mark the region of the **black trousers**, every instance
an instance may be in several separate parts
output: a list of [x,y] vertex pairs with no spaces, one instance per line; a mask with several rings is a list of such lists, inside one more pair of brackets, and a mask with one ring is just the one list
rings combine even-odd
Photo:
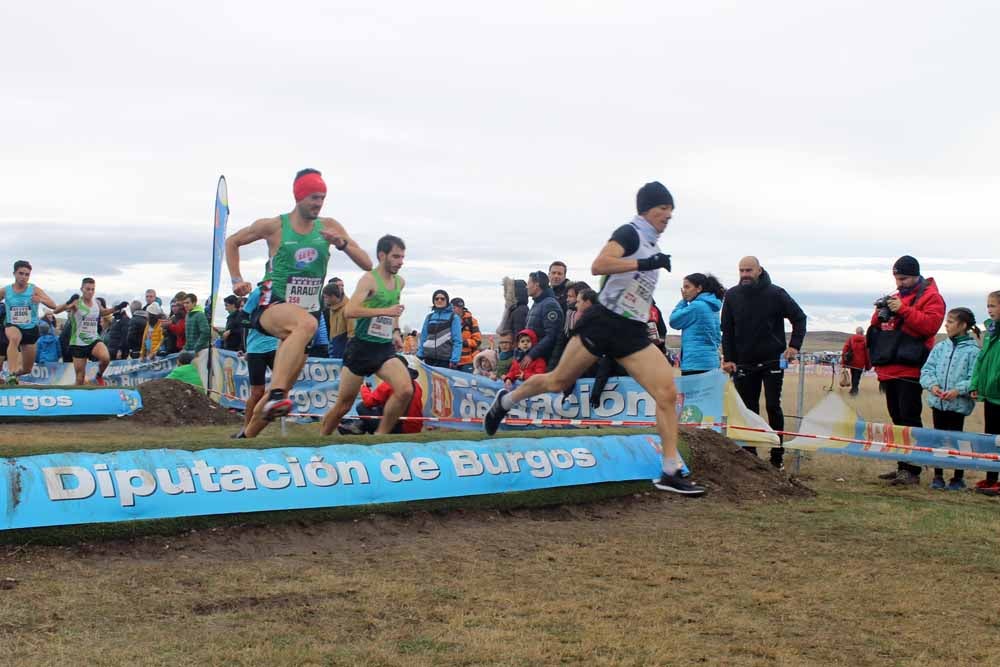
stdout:
[[[366,407],[360,400],[356,405],[357,414],[360,416],[375,417],[382,417],[385,406]],[[374,434],[381,422],[381,419],[360,419],[360,425],[364,432],[370,434]],[[398,421],[391,432],[395,434],[401,433],[402,421]]]
[[850,394],[857,394],[859,391],[860,380],[861,380],[863,373],[863,369],[857,368],[850,368],[851,380],[851,387]]
[[[933,428],[938,430],[955,431],[962,431],[964,428],[964,422],[965,416],[959,413],[932,408]],[[955,469],[954,477],[961,480],[964,476],[964,470],[959,469]],[[935,468],[934,473],[935,477],[943,477],[943,468]]]
[[[885,394],[888,411],[893,424],[900,426],[922,427],[922,388],[916,379],[895,379],[881,382],[880,386]],[[918,476],[923,468],[900,461],[897,465],[898,469],[908,471]]]
[[[743,402],[750,411],[760,413],[760,398],[762,386],[765,396],[767,417],[770,427],[777,431],[784,431],[784,417],[781,405],[781,397],[784,375],[783,369],[766,366],[758,369],[738,372],[734,377],[734,384]],[[770,449],[770,461],[774,464],[780,466],[783,460],[784,449],[780,446]],[[758,450],[754,447],[744,448],[756,455]],[[778,437],[783,443],[783,435]]]

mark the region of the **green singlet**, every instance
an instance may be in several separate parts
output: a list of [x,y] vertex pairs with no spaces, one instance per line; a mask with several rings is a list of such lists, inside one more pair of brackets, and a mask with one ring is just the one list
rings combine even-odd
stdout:
[[299,234],[293,228],[288,214],[281,214],[281,243],[277,251],[268,261],[264,282],[270,281],[270,296],[301,307],[308,312],[317,312],[320,308],[320,294],[323,287],[330,257],[328,241],[321,236],[322,224],[319,219],[314,220],[312,230],[306,234]]
[[[371,318],[357,318],[354,337],[361,340],[374,343],[392,342],[395,325],[395,318],[387,316],[379,316]],[[376,281],[377,288],[375,292],[363,302],[363,307],[375,309],[386,308],[399,304],[401,291],[399,277],[394,275],[394,286],[392,290],[386,287],[377,269],[373,269],[371,273]]]
[[68,323],[71,328],[69,344],[75,346],[89,346],[101,340],[99,333],[100,311],[100,306],[96,298],[89,307],[82,298],[76,301],[76,309],[68,316]]

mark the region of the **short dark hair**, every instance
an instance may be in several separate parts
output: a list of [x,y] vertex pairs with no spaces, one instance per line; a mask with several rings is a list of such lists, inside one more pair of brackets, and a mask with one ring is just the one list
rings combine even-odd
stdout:
[[184,300],[190,300],[193,304],[197,304],[198,300],[197,296],[193,293],[185,293],[183,299]]
[[239,297],[233,294],[225,296],[224,303],[235,306],[239,304]]
[[566,289],[567,292],[572,291],[576,293],[578,297],[583,291],[591,289],[588,283],[584,281],[575,281],[567,284]]
[[190,351],[183,351],[178,354],[177,361],[179,365],[185,365],[190,364],[194,361],[195,357],[195,353]]
[[92,284],[96,285],[96,281],[91,277],[84,277],[81,282],[81,286],[88,284]]
[[537,284],[544,289],[549,287],[549,279],[547,273],[543,271],[537,271],[529,273],[529,278]]
[[310,174],[316,174],[322,176],[321,172],[315,169],[310,168],[306,168],[297,172],[293,180],[297,180],[303,176]]
[[549,267],[549,272],[554,266],[559,266],[563,268],[565,273],[566,269],[567,271],[567,266],[564,262],[557,260],[551,263]]
[[28,261],[24,260],[16,260],[13,266],[13,271],[15,272],[22,268],[26,268],[30,271],[32,270],[32,266]]
[[377,243],[376,254],[383,253],[387,254],[397,247],[403,250],[407,249],[402,239],[396,236],[387,234],[380,238]]
[[594,290],[589,288],[578,292],[578,300],[582,300],[586,301],[590,303],[597,303],[598,299],[598,293]]
[[324,286],[322,292],[324,296],[334,296],[338,298],[343,298],[344,294],[342,289],[338,283],[331,282]]

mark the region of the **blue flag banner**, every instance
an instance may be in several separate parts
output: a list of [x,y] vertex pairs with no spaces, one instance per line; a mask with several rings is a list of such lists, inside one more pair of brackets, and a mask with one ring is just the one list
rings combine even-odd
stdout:
[[213,449],[194,452],[170,449],[127,451],[104,454],[64,453],[0,460],[0,529],[5,529],[246,512],[347,506],[512,492],[575,485],[655,478],[660,468],[659,443],[653,436],[506,438],[479,442],[395,443],[370,446],[336,445],[259,450]]
[[47,388],[12,387],[0,390],[0,419],[9,418],[43,418],[81,416],[126,416],[142,408],[141,396],[134,390],[108,388],[99,389]]
[[219,176],[214,210],[213,231],[213,248],[211,282],[209,296],[204,305],[209,322],[211,324],[219,294],[219,284],[224,255],[227,223],[229,215],[229,208],[227,184],[224,176]]

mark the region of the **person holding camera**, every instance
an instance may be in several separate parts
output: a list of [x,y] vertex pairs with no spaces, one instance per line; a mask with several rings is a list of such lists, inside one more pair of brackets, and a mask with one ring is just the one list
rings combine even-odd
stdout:
[[[796,358],[806,335],[807,316],[791,296],[782,288],[772,283],[769,275],[756,257],[748,256],[741,259],[738,266],[740,283],[726,291],[721,313],[723,371],[732,374],[735,387],[745,406],[757,414],[760,409],[760,394],[763,386],[769,426],[776,431],[784,431],[784,416],[781,404],[781,397],[785,368],[788,362]],[[770,464],[779,470],[783,468],[784,448],[779,446],[770,450]],[[791,322],[793,332],[786,346],[784,320]],[[756,455],[757,449],[747,446],[746,450]]]
[[[933,278],[922,278],[918,260],[905,254],[895,262],[892,269],[898,292],[877,299],[866,338],[870,362],[876,371],[881,391],[885,394],[888,411],[893,424],[899,426],[922,427],[922,388],[920,382],[921,369],[935,344],[935,338],[944,320],[945,304]],[[921,467],[899,461],[896,470],[878,476],[894,485],[918,485]]]

